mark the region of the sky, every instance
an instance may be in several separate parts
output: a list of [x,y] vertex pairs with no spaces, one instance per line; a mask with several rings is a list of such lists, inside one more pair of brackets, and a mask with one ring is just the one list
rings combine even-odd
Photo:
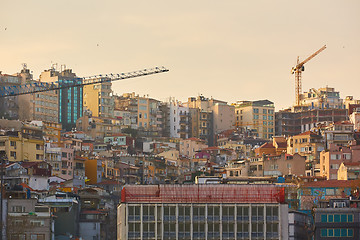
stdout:
[[277,110],[291,106],[295,99],[295,81],[290,69],[295,65],[298,55],[302,61],[326,44],[328,48],[306,64],[303,74],[303,91],[328,86],[340,91],[342,99],[350,95],[360,100],[360,77],[356,72],[360,64],[360,0],[306,0],[302,1],[276,0],[227,0],[223,1],[207,0],[186,1],[152,0],[125,1],[121,0],[64,0],[60,1],[38,0],[0,0],[0,72],[8,74],[19,72],[25,62],[37,80],[42,71],[50,68],[52,64],[57,63],[59,67],[64,64],[79,76],[84,77],[98,74],[127,72],[160,66],[168,68],[169,72],[143,77],[113,82],[114,93],[134,92],[161,100],[173,97],[181,101],[186,101],[188,97],[202,95],[231,103],[241,100],[253,100],[268,99],[274,102]]

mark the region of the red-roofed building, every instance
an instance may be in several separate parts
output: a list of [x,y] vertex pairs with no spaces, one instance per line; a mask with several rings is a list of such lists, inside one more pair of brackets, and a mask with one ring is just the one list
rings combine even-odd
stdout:
[[298,191],[299,201],[299,206],[301,210],[311,210],[315,207],[319,207],[319,200],[327,200],[337,198],[342,198],[351,194],[352,189],[358,187],[360,183],[360,180],[325,180],[323,181],[316,181],[303,183],[300,187]]
[[[149,236],[154,239],[164,238],[169,239],[192,239],[222,239],[241,239],[256,235],[258,239],[265,239],[265,236],[269,236],[273,239],[288,239],[288,205],[284,204],[285,198],[284,188],[269,184],[200,184],[192,185],[187,184],[183,185],[125,185],[121,194],[121,203],[118,207],[118,240],[125,239],[141,238],[141,236]],[[239,223],[245,222],[253,229],[238,227],[236,231],[230,224],[235,221]],[[154,221],[158,223],[149,227],[149,223]],[[140,229],[137,225],[147,226]],[[262,226],[267,226],[266,231]]]

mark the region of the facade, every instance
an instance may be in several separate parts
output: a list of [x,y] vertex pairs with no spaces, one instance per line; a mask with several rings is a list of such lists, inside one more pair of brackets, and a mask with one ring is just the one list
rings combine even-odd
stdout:
[[[19,119],[19,100],[18,96],[13,96],[4,98],[0,101],[0,118],[13,119]],[[14,86],[18,86],[22,84],[21,80],[22,79],[17,76],[5,74],[0,73],[0,87]]]
[[45,206],[37,205],[37,199],[8,199],[8,204],[7,229],[7,233],[8,239],[33,239],[44,240],[53,238],[52,228],[52,219],[49,207]]
[[341,199],[331,199],[322,203],[319,207],[314,209],[315,215],[315,233],[314,235],[315,239],[323,240],[328,239],[360,239],[360,205],[359,201],[354,201],[347,199]]
[[[110,118],[114,117],[114,104],[112,96],[112,92],[111,88],[112,84],[111,81],[106,81],[107,79],[102,79],[104,82],[97,84],[85,85],[83,88],[83,94],[84,110],[91,111],[93,117],[101,117]],[[100,81],[101,79],[87,79],[83,81],[85,83],[88,81],[92,82],[93,81]]]
[[320,153],[320,172],[321,176],[325,176],[328,179],[338,179],[338,170],[341,164],[353,163],[360,162],[360,145],[351,145],[347,147],[335,145],[336,144],[331,144],[329,149]]
[[32,162],[37,161],[44,161],[44,143],[42,129],[38,127],[29,124],[25,124],[20,126],[14,131],[10,131],[6,132],[6,135],[0,136],[0,146],[6,153],[8,160],[16,162],[17,161],[28,161]]
[[175,138],[180,138],[185,139],[189,138],[191,125],[189,108],[181,105],[181,103],[177,101],[173,101],[169,103],[170,109],[169,108],[170,118],[170,137]]
[[301,156],[298,154],[291,155],[282,153],[284,154],[282,154],[278,156],[265,156],[263,162],[263,166],[264,176],[282,176],[286,175],[305,176],[305,157]]
[[360,179],[360,162],[344,163],[343,161],[340,166],[337,173],[338,179],[339,180],[353,180]]
[[58,91],[54,90],[55,91],[48,91],[37,93],[32,94],[30,95],[31,99],[29,102],[32,106],[30,106],[30,114],[29,118],[26,118],[26,120],[34,120],[50,122],[57,123],[59,122],[59,102]]
[[340,98],[340,93],[333,88],[327,87],[323,88],[320,88],[317,90],[313,88],[308,91],[301,94],[300,95],[300,101],[302,106],[306,106],[310,109],[345,109],[346,107],[343,102],[343,99]]
[[197,151],[204,149],[208,147],[204,142],[203,140],[196,138],[188,138],[190,139],[181,140],[180,143],[179,151],[180,155],[186,157],[190,159],[194,157]]
[[225,104],[216,103],[212,108],[213,110],[213,119],[214,117],[213,123],[214,127],[213,127],[215,135],[216,134],[222,132],[222,131],[235,128],[235,119],[234,115],[235,113],[234,106]]
[[342,121],[338,122],[335,122],[326,127],[322,134],[323,134],[325,141],[325,146],[327,150],[329,148],[331,144],[335,144],[341,146],[345,146],[349,145],[352,140],[354,140],[354,125],[349,121]]
[[[245,185],[172,185],[141,186],[127,185],[122,191],[122,200],[118,208],[118,239],[147,239],[151,238],[174,239],[288,239],[288,207],[283,202],[282,188],[277,188],[273,185],[259,185],[255,186]],[[248,194],[241,194],[244,190]]]
[[287,109],[275,113],[275,130],[276,136],[292,136],[297,135],[303,132],[309,131],[313,128],[317,127],[318,123],[333,122],[339,122],[348,120],[348,113],[347,109],[313,109],[298,111],[296,112],[291,109]]
[[121,130],[123,126],[121,124],[121,120],[116,118],[112,118],[92,117],[91,115],[85,114],[82,117],[77,120],[76,125],[77,130],[82,131],[93,139],[96,140],[102,140],[105,138],[103,137],[112,136],[113,134],[117,134],[121,133]]
[[[62,124],[62,128],[66,130],[70,130],[76,127],[76,120],[82,116],[83,112],[83,86],[78,87],[64,88],[58,90],[58,122]],[[65,69],[60,72],[52,68],[41,73],[40,77],[40,81],[45,82],[58,82],[59,86],[63,86],[67,84],[82,84],[82,79],[78,77],[73,73],[71,69]]]
[[275,110],[274,103],[268,100],[261,100],[257,101],[240,101],[234,104],[235,108],[235,124],[237,127],[241,127],[254,130],[256,131],[256,136],[260,138],[264,138],[269,139],[273,137],[275,133]]

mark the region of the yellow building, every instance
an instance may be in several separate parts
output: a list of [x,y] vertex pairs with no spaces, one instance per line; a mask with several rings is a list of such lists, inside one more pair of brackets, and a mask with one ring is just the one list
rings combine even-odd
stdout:
[[95,184],[102,181],[102,165],[101,160],[95,159],[90,159],[85,161],[85,174],[87,181],[86,183],[89,184]]
[[275,111],[274,103],[268,100],[260,100],[258,101],[239,101],[233,105],[235,106],[235,124],[237,127],[241,127],[250,129],[254,130],[257,137],[262,138],[269,139],[273,137],[275,133],[275,114],[274,109]]
[[[105,117],[110,118],[114,116],[114,104],[112,98],[111,82],[104,82],[100,84],[88,85],[83,86],[83,97],[84,109],[91,111],[93,117]],[[84,80],[84,82],[89,81],[93,81],[96,79],[92,79],[88,80]],[[95,80],[100,80],[99,78]]]
[[9,161],[13,161],[16,162],[21,161],[25,162],[42,161],[44,160],[44,142],[42,137],[34,135],[30,132],[32,127],[28,127],[22,131],[16,132],[9,132],[4,136],[0,136],[0,151],[5,151],[7,155]]

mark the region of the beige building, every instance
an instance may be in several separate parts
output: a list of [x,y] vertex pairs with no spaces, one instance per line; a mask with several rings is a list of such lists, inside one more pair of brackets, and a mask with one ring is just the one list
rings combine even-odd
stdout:
[[360,162],[344,163],[343,161],[340,166],[337,172],[337,180],[353,180],[360,179]]
[[320,160],[320,152],[324,150],[324,146],[325,144],[323,139],[321,135],[315,133],[315,132],[308,131],[303,133],[302,133],[295,136],[289,137],[287,141],[287,153],[293,155],[297,153],[298,154],[305,157],[307,165],[306,168],[306,176],[320,176],[320,170],[319,166]]
[[100,139],[98,140],[103,140],[104,137],[111,136],[114,134],[121,133],[121,130],[123,126],[121,125],[121,121],[119,119],[111,118],[91,117],[85,114],[85,115],[78,119],[76,123],[76,126],[77,130],[82,131],[93,139],[95,140]]
[[275,111],[274,103],[268,100],[261,100],[257,101],[238,101],[237,103],[233,104],[235,108],[235,126],[254,130],[257,137],[262,138],[269,139],[273,137],[275,133],[275,114],[274,109]]
[[188,138],[190,139],[181,140],[180,142],[179,153],[180,155],[188,158],[191,159],[193,158],[197,151],[207,148],[208,146],[203,140],[196,138]]
[[279,176],[288,175],[305,176],[305,165],[306,167],[305,157],[301,156],[297,154],[292,155],[283,153],[284,154],[282,154],[278,156],[265,156],[263,160],[263,168],[264,176]]
[[[97,117],[105,117],[109,118],[114,117],[114,103],[112,97],[112,92],[111,88],[112,84],[109,80],[108,82],[104,82],[99,84],[84,85],[83,90],[83,96],[84,110],[88,110],[92,112],[92,116]],[[83,81],[85,82],[83,83],[95,81],[99,81],[102,79],[88,79]]]
[[328,87],[324,87],[324,88],[315,89],[313,88],[308,91],[301,94],[300,95],[300,101],[302,106],[306,106],[312,109],[345,109],[345,105],[343,103],[343,99],[340,98],[340,93],[333,88]]
[[213,121],[214,127],[214,133],[216,134],[222,132],[222,131],[235,128],[235,116],[234,118],[235,111],[235,107],[231,105],[223,104],[216,103],[212,108],[213,110],[214,123]]

